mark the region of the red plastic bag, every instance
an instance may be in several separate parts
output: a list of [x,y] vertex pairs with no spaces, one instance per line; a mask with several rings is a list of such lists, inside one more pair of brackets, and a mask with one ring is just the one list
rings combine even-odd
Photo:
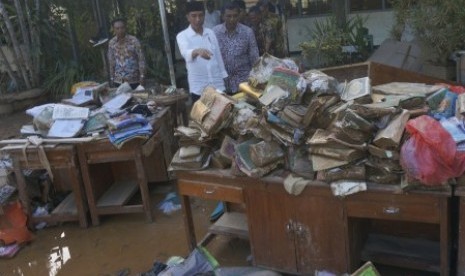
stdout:
[[465,153],[457,152],[456,148],[456,144],[449,133],[441,126],[441,124],[429,116],[424,115],[408,121],[406,129],[412,136],[404,143],[401,149],[401,164],[407,175],[407,176],[418,180],[425,185],[441,185],[446,183],[448,179],[462,175],[465,170]]
[[28,229],[26,224],[27,220],[27,216],[22,209],[20,202],[15,202],[4,206],[4,214],[0,216],[0,240],[7,244],[28,242],[33,239],[32,233]]
[[443,83],[439,83],[436,85],[440,85],[445,87],[449,89],[449,91],[453,92],[459,95],[465,93],[465,87],[463,86],[454,86],[449,84]]

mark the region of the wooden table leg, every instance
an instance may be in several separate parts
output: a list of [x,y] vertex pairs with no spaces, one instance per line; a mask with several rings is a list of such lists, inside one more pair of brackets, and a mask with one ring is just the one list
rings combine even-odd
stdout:
[[181,109],[182,121],[182,125],[184,126],[188,126],[189,118],[189,116],[187,112],[187,108],[185,103],[184,101],[180,103],[180,107],[182,110]]
[[184,227],[186,232],[186,236],[190,251],[194,250],[195,249],[197,244],[196,243],[195,230],[192,215],[192,211],[189,196],[183,195],[179,195],[181,196],[181,200],[183,212]]
[[27,186],[26,181],[21,168],[18,158],[13,158],[13,167],[17,183],[17,185],[19,197],[26,214],[28,218],[28,224],[29,228],[33,229],[32,220],[32,211],[30,205],[30,201],[27,190]]
[[441,275],[445,276],[449,276],[450,267],[449,269],[450,263],[450,251],[451,247],[450,234],[450,227],[449,225],[450,221],[449,202],[449,198],[442,198],[440,202],[441,207],[440,230],[440,267]]
[[153,215],[150,197],[147,180],[145,173],[144,168],[142,161],[142,155],[140,151],[136,151],[135,155],[135,162],[137,174],[137,177],[141,194],[143,204],[147,222],[153,222]]
[[94,192],[91,181],[90,176],[89,167],[88,169],[87,159],[83,150],[82,150],[78,144],[78,159],[80,164],[81,172],[87,199],[90,215],[91,215],[92,225],[95,226],[99,225],[100,223]]
[[458,239],[458,250],[457,271],[457,275],[465,275],[465,198],[461,196],[459,200],[459,219],[458,224],[459,222]]
[[76,206],[79,219],[80,226],[83,228],[87,228],[88,226],[87,215],[87,209],[85,206],[85,199],[84,194],[82,190],[81,179],[81,175],[80,177],[79,172],[80,171],[75,168],[70,168],[68,169],[69,175],[69,179],[70,179],[73,192]]

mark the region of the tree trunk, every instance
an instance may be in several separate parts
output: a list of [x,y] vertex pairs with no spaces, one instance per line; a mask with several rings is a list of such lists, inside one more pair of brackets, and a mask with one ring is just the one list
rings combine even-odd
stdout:
[[6,67],[7,72],[9,76],[14,83],[15,84],[17,91],[19,88],[18,83],[11,66],[7,59],[7,58],[3,50],[1,44],[0,46],[0,58],[3,60]]
[[92,10],[94,18],[98,25],[100,26],[100,24],[99,17],[97,13],[97,9],[95,0],[91,0]]
[[[7,31],[3,24],[0,24],[0,29],[4,35],[4,39],[7,45],[11,44],[11,42],[7,34]],[[1,18],[1,13],[0,15],[0,20]]]
[[32,79],[35,84],[39,84],[40,68],[40,32],[35,25],[38,18],[40,18],[40,0],[35,0],[34,7],[34,15],[35,20],[32,19],[31,10],[28,3],[28,0],[24,0],[24,5],[26,12],[27,23],[29,27],[29,36],[31,40],[31,46],[30,50],[32,66],[31,73]]
[[[31,89],[32,87],[30,82],[29,79],[28,73],[26,68],[24,68],[24,61],[21,49],[20,50],[20,45],[17,39],[16,38],[13,26],[11,22],[8,14],[4,5],[2,1],[0,0],[0,15],[4,16],[3,17],[3,20],[7,29],[12,45],[14,52],[15,59],[17,63],[18,70],[20,71],[27,89]],[[7,35],[5,32],[5,36]]]
[[347,13],[346,9],[345,0],[333,0],[332,3],[333,12],[336,18],[337,26],[341,28],[345,25],[347,18]]
[[31,82],[32,86],[36,87],[36,83],[34,81],[34,77],[32,77],[34,73],[33,71],[33,67],[31,55],[31,42],[29,38],[29,32],[27,31],[26,24],[24,17],[23,8],[22,10],[21,4],[19,0],[14,0],[14,2],[19,23],[24,45],[24,53],[23,51],[24,60],[26,67],[30,73],[31,77]]
[[[92,9],[95,21],[97,22],[98,28],[98,35],[107,37],[109,36],[107,23],[105,15],[102,13],[101,4],[99,0],[92,0]],[[103,37],[98,37],[101,38]]]
[[70,14],[68,14],[67,26],[69,38],[70,38],[72,47],[73,60],[77,63],[79,63],[79,51],[77,43],[76,34],[74,27],[74,26],[70,17]]

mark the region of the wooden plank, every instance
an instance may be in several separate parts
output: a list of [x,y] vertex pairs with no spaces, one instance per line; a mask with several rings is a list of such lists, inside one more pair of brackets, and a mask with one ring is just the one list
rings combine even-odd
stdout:
[[337,79],[339,82],[350,81],[357,78],[367,77],[369,73],[369,62],[365,62],[363,63],[358,63],[349,65],[345,65],[334,67],[328,67],[320,69],[324,73]]
[[140,213],[144,212],[144,206],[140,204],[135,205],[115,206],[110,206],[100,207],[96,210],[99,215],[120,214]]
[[137,181],[120,181],[113,184],[102,196],[97,203],[97,207],[120,206],[122,206],[128,202],[130,198],[134,195],[138,188]]
[[207,183],[182,179],[178,179],[178,190],[181,195],[185,195],[194,196],[206,199],[217,200],[225,201],[235,203],[245,203],[243,189],[240,187]]
[[440,275],[450,275],[451,246],[452,234],[450,223],[451,214],[450,207],[450,203],[449,199],[443,198],[440,203],[441,203],[440,210],[441,208],[440,231],[440,244],[439,242],[440,248]]
[[457,185],[454,190],[454,195],[457,196],[461,197],[465,197],[465,186],[461,185]]
[[186,237],[190,251],[194,250],[196,246],[196,238],[194,224],[192,214],[192,210],[189,196],[183,195],[181,193],[181,201],[183,212],[183,218]]
[[209,232],[219,235],[229,235],[239,237],[244,239],[248,239],[249,235],[248,234],[248,230],[247,217],[245,213],[231,212],[226,212],[209,228]]
[[77,210],[74,193],[70,193],[52,212],[53,215],[70,214],[77,215]]
[[434,272],[440,272],[440,247],[439,242],[417,239],[411,239],[385,235],[370,234],[362,252],[362,260],[389,265],[429,271]]
[[445,83],[454,84],[453,82],[441,79],[428,76],[410,71],[405,70],[382,64],[371,62],[369,68],[369,76],[371,79],[371,85],[373,86],[393,82],[414,82],[430,84],[441,83],[441,82]]
[[123,150],[117,150],[116,148],[112,151],[90,152],[89,151],[86,155],[88,164],[109,163],[114,162],[129,161],[133,160],[134,157],[133,157],[135,149],[133,148],[127,148]]

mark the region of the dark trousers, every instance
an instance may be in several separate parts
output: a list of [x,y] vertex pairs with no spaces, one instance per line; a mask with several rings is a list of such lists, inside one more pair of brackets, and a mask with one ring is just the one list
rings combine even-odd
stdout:
[[[130,87],[134,90],[135,89],[139,86],[140,83],[129,83]],[[116,82],[113,84],[117,87],[118,87],[122,84],[120,83],[118,83]]]
[[190,96],[192,101],[192,105],[198,100],[200,99],[200,95],[198,95],[191,93]]

